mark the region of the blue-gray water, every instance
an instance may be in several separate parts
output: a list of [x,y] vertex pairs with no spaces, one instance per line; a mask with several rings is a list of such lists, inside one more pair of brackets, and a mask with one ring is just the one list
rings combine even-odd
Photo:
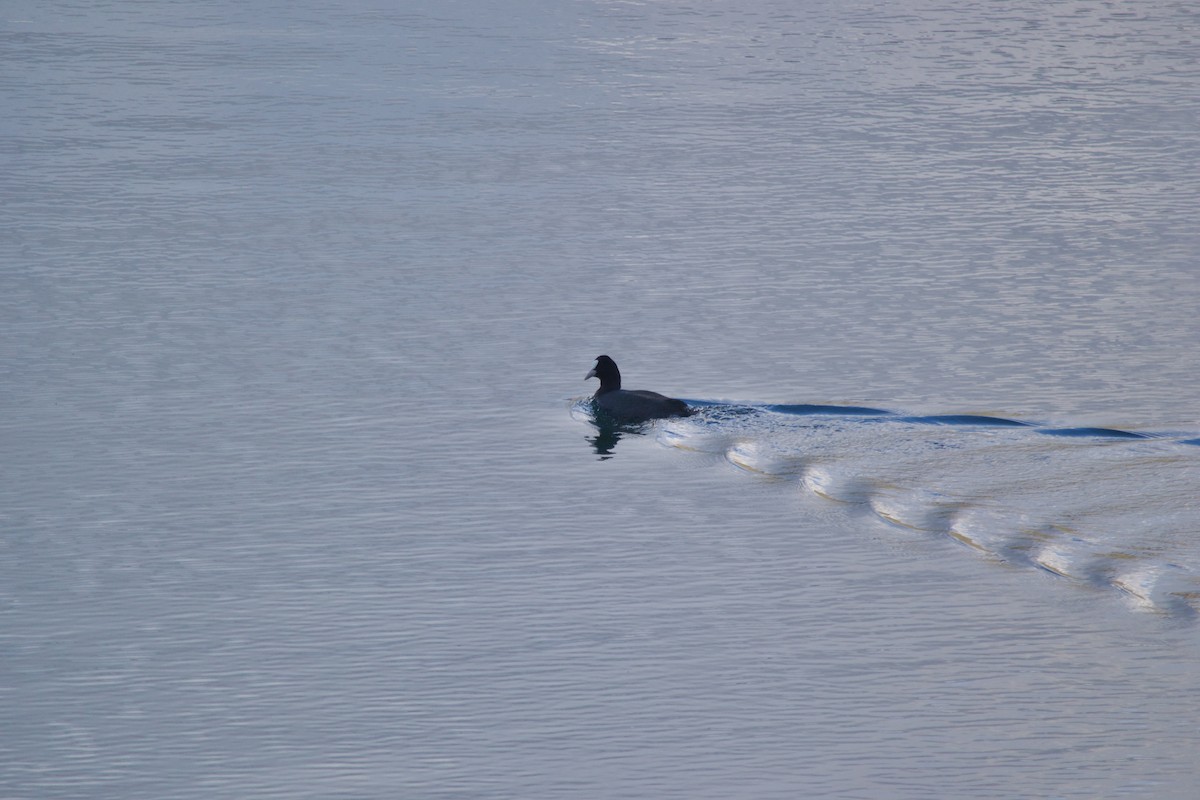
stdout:
[[[252,3],[5,3],[0,16],[0,796],[17,798],[308,797],[449,798],[1192,797],[1200,777],[1200,466],[1196,308],[1200,306],[1200,14],[1182,3],[508,2]],[[707,403],[702,414],[604,440],[579,407],[584,374],[602,351],[619,360],[628,384]],[[870,406],[895,412],[886,418],[803,413],[802,404]],[[1032,423],[1016,428],[911,419],[978,414]],[[1139,439],[1045,434],[1094,426],[1150,435]]]

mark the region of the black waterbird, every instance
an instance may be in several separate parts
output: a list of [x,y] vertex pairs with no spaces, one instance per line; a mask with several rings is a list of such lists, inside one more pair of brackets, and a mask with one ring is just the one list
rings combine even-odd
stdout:
[[621,376],[616,363],[607,354],[596,358],[596,364],[586,376],[585,380],[595,377],[600,380],[600,386],[593,396],[592,401],[596,410],[618,421],[632,423],[643,422],[647,420],[691,415],[693,411],[685,402],[646,390],[626,390],[621,388]]

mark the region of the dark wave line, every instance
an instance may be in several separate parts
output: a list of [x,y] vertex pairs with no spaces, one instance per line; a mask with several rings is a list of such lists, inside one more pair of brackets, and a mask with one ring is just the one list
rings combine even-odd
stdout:
[[[1113,428],[1088,426],[1061,428],[1048,428],[1039,423],[988,415],[966,414],[922,415],[911,416],[884,409],[872,407],[816,404],[758,404],[744,405],[688,399],[688,405],[710,408],[723,408],[745,412],[763,411],[794,416],[852,416],[891,421],[933,425],[1014,428],[1020,427],[1033,428],[1040,434],[1067,438],[1097,438],[1121,440],[1140,440],[1170,438],[1170,434],[1144,433]],[[1200,438],[1191,438],[1176,441],[1181,444],[1200,446]]]
[[1078,428],[1044,429],[1038,429],[1038,433],[1046,435],[1065,437],[1095,437],[1121,439],[1145,439],[1156,438],[1151,435],[1109,428],[1091,427],[1080,427]]
[[884,415],[891,415],[895,413],[887,410],[867,407],[806,404],[773,404],[760,407],[776,413],[804,416],[815,415],[879,416]]
[[948,415],[940,415],[909,417],[901,417],[901,421],[925,424],[946,425],[960,425],[965,426],[972,425],[992,427],[1032,427],[1033,423],[1005,418],[984,415],[962,414],[952,414]]

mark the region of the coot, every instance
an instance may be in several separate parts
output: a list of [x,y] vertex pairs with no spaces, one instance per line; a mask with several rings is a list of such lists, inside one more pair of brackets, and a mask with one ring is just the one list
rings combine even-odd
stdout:
[[592,370],[585,376],[585,380],[595,377],[600,380],[600,386],[592,398],[597,410],[623,422],[642,422],[647,420],[680,416],[688,416],[694,412],[683,401],[645,390],[625,390],[621,388],[621,375],[615,362],[608,355],[600,355]]

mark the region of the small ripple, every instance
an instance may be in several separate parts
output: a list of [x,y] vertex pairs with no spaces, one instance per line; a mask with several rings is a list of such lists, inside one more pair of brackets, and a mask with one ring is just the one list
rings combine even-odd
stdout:
[[877,490],[869,499],[869,506],[876,515],[887,522],[912,530],[948,534],[954,517],[964,506],[963,502],[938,492],[920,489],[908,490],[890,488]]
[[833,501],[851,504],[864,504],[869,500],[875,488],[871,483],[856,476],[843,473],[821,465],[811,465],[802,472],[800,480],[802,486],[816,495]]
[[1144,565],[1133,571],[1115,576],[1110,583],[1118,589],[1131,601],[1135,608],[1180,617],[1194,617],[1197,609],[1191,604],[1197,597],[1193,583],[1186,571],[1175,565],[1151,565]]
[[656,439],[660,444],[685,451],[712,454],[724,454],[733,445],[733,439],[729,434],[716,427],[699,426],[685,423],[669,422],[658,429]]
[[1077,578],[1073,563],[1075,555],[1057,546],[1050,545],[1044,548],[1031,558],[1032,563],[1038,567],[1060,577],[1071,578]]
[[805,462],[803,458],[783,452],[758,442],[750,441],[742,441],[734,444],[725,451],[726,460],[740,469],[766,476],[777,477],[789,477],[797,475],[803,471]]

